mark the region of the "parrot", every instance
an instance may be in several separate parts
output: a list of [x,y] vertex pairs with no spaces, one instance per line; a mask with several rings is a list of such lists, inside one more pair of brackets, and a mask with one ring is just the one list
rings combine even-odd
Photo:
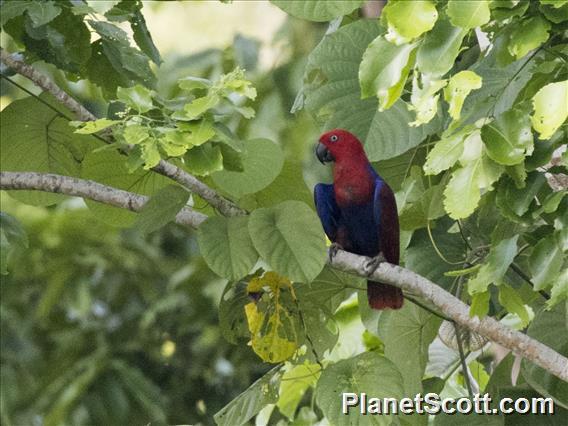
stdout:
[[[322,134],[316,147],[316,156],[321,163],[333,162],[333,184],[317,183],[314,188],[314,203],[325,233],[332,243],[330,250],[331,259],[339,249],[373,258],[368,265],[374,268],[368,274],[373,272],[383,260],[398,265],[399,261],[399,225],[396,201],[392,190],[372,167],[361,143],[356,136],[344,129],[335,129]],[[386,284],[368,280],[367,285],[368,302],[371,308],[379,310],[386,309],[400,309],[403,304],[403,294],[400,288]]]

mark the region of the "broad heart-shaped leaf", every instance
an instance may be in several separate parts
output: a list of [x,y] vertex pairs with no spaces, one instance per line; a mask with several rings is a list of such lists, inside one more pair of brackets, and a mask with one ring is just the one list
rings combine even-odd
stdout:
[[293,281],[308,282],[312,281],[322,270],[327,256],[324,237],[320,223],[314,211],[305,204],[297,201],[287,201],[270,208],[256,209],[250,216],[249,223],[249,231],[254,245],[259,253],[277,272],[288,277]]
[[407,303],[398,311],[388,310],[382,313],[378,325],[378,334],[385,345],[385,356],[395,364],[399,371],[404,372],[403,379],[405,395],[415,395],[422,392],[422,380],[428,359],[428,348],[436,336],[441,323],[441,319],[412,303]]
[[409,1],[390,0],[382,11],[389,25],[389,36],[392,36],[393,41],[399,40],[402,41],[411,41],[425,32],[431,30],[438,18],[438,14],[434,2],[430,1],[421,0],[409,2]]
[[28,247],[28,238],[26,232],[16,218],[3,212],[0,212],[0,274],[8,274],[8,265],[10,262],[11,258],[17,251]]
[[134,227],[142,233],[150,233],[162,227],[171,221],[175,220],[177,214],[186,204],[189,198],[189,192],[180,186],[176,185],[168,185],[151,196],[137,217]]
[[265,362],[276,363],[284,361],[292,357],[300,345],[299,337],[301,324],[297,301],[294,294],[291,281],[287,278],[269,270],[261,276],[253,277],[247,285],[247,292],[253,300],[244,307],[251,338],[251,345],[255,353]]
[[561,271],[563,263],[565,262],[565,256],[562,251],[560,231],[558,231],[553,234],[543,238],[536,244],[529,260],[529,266],[532,276],[532,280],[535,290],[541,290],[555,284]]
[[247,320],[244,308],[246,304],[250,303],[251,299],[247,292],[247,284],[251,277],[251,276],[237,282],[228,282],[222,294],[219,306],[219,326],[224,338],[232,344],[237,344],[241,343],[246,344],[250,339],[250,333],[248,329]]
[[212,174],[212,178],[216,185],[224,191],[236,197],[259,191],[269,185],[279,174],[282,169],[283,163],[283,155],[279,146],[267,139],[254,139],[245,143],[246,151],[243,155],[242,162],[243,172],[224,170]]
[[[0,171],[28,171],[60,174],[70,176],[79,176],[81,171],[81,164],[86,153],[100,145],[98,141],[89,135],[77,135],[67,120],[35,98],[31,97],[12,102],[0,114],[2,124],[0,128]],[[43,193],[36,191],[11,191],[10,195],[22,202],[35,205],[52,205],[65,198],[60,195]],[[52,98],[42,95],[42,99],[53,104]]]
[[205,176],[217,171],[222,170],[223,166],[223,159],[220,147],[212,144],[204,144],[206,145],[196,146],[187,152],[184,157],[184,162],[185,166],[190,172],[200,176]]
[[56,5],[52,2],[29,2],[27,8],[27,13],[31,19],[34,27],[39,27],[44,25],[48,23],[54,19],[60,14],[62,9]]
[[330,21],[334,18],[348,14],[363,4],[366,0],[336,0],[332,1],[324,0],[311,0],[301,1],[279,0],[271,0],[271,3],[277,6],[287,13],[298,18],[319,22]]
[[204,259],[213,272],[225,278],[236,280],[241,278],[247,275],[258,259],[258,254],[254,247],[248,231],[248,216],[227,218],[223,217],[211,217],[199,226],[198,233],[198,240],[201,253]]
[[509,266],[513,261],[517,253],[517,246],[518,234],[512,237],[501,241],[496,245],[492,247],[482,266],[479,270],[476,276],[469,280],[467,287],[470,294],[482,293],[486,291],[490,283],[500,284],[501,279],[503,278]]
[[426,35],[417,52],[416,64],[420,71],[424,73],[441,76],[447,73],[453,66],[460,49],[463,39],[467,33],[464,29],[452,25],[448,19],[440,19],[431,31]]
[[214,415],[214,419],[217,425],[222,426],[235,426],[245,424],[263,408],[267,405],[276,403],[278,399],[278,390],[282,376],[279,365],[271,370],[253,384]]
[[490,16],[489,1],[483,0],[469,1],[465,2],[457,0],[449,0],[447,8],[447,13],[453,25],[461,27],[467,30],[484,25],[490,20]]
[[540,134],[539,139],[550,139],[559,127],[565,122],[568,117],[568,80],[559,82],[551,83],[540,89],[533,98],[533,103],[534,113],[531,117],[533,128]]
[[392,416],[382,415],[360,415],[360,407],[352,407],[346,415],[342,411],[342,394],[347,393],[359,394],[364,393],[375,398],[394,398],[399,399],[404,396],[403,377],[395,365],[385,357],[375,352],[366,352],[351,358],[340,361],[325,368],[318,381],[315,394],[317,404],[329,422],[335,426],[389,425],[393,421]]
[[381,111],[390,108],[393,104],[400,96],[410,69],[410,65],[409,60],[412,52],[416,46],[415,44],[405,44],[397,46],[389,42],[381,35],[376,38],[366,49],[361,62],[359,70],[359,76],[362,98],[373,96],[377,96],[379,100],[379,107]]
[[[86,156],[82,166],[81,178],[92,180],[110,186],[143,195],[152,195],[170,183],[168,179],[152,171],[138,170],[130,173],[127,166],[127,158],[116,151],[104,150],[96,152],[91,152]],[[86,204],[94,215],[99,219],[114,226],[127,227],[132,225],[136,220],[136,213],[85,199]]]
[[345,26],[326,36],[312,52],[309,57],[305,73],[303,91],[305,98],[305,107],[325,122],[324,129],[344,128],[355,134],[364,145],[368,156],[371,161],[385,160],[397,156],[416,146],[430,134],[437,132],[440,127],[440,120],[434,119],[427,125],[416,128],[411,127],[407,124],[413,119],[403,100],[398,100],[391,108],[383,112],[378,111],[377,99],[361,100],[358,75],[360,63],[365,49],[381,32],[379,27],[375,21],[362,20]]
[[444,97],[449,105],[449,115],[455,120],[459,120],[461,114],[461,110],[466,97],[472,90],[479,89],[482,84],[482,79],[474,71],[464,70],[466,71],[461,71],[451,77],[448,85],[444,90]]
[[308,388],[314,386],[320,375],[320,368],[318,365],[305,363],[294,366],[283,374],[283,379],[280,386],[278,404],[279,411],[289,419],[294,420],[296,410],[301,400]]
[[525,156],[531,154],[533,150],[533,136],[531,131],[529,118],[526,112],[518,109],[514,109],[503,113],[496,117],[494,121],[483,126],[481,130],[481,137],[487,149],[488,156],[499,164],[508,165],[514,165],[522,162]]
[[550,23],[545,19],[539,16],[536,16],[525,20],[515,26],[511,33],[508,48],[509,52],[517,59],[524,57],[527,53],[543,44],[549,37]]
[[[566,303],[560,303],[554,307],[551,311],[542,310],[538,312],[528,329],[527,334],[537,340],[554,350],[563,355],[568,357],[568,332],[566,307]],[[527,383],[545,397],[550,397],[554,398],[555,402],[565,408],[568,408],[568,383],[560,379],[525,359],[522,362],[521,373]]]

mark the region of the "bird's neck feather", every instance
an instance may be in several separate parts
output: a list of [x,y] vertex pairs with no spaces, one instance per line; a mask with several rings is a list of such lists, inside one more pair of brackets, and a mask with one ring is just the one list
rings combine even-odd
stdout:
[[366,203],[373,198],[375,182],[375,178],[372,173],[370,165],[367,159],[364,155],[360,155],[343,158],[336,160],[334,168],[334,189],[336,200],[340,207],[349,205]]

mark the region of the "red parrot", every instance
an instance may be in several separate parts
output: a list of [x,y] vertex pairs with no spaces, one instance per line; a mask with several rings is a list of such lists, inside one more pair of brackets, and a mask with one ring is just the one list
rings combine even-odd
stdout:
[[[393,264],[399,264],[399,226],[396,202],[392,190],[382,178],[375,172],[366,156],[362,144],[354,135],[343,129],[336,129],[321,135],[316,150],[316,155],[321,162],[334,162],[333,184],[318,183],[314,189],[314,196],[317,212],[326,234],[334,244],[331,253],[338,248],[357,254],[375,258],[375,265],[383,259]],[[398,309],[402,307],[404,297],[400,288],[386,284],[367,280],[367,290],[369,305],[375,309]]]

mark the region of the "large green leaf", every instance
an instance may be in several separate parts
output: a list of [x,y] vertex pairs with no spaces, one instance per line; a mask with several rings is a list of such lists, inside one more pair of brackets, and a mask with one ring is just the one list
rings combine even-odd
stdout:
[[373,96],[377,96],[379,100],[379,108],[382,110],[390,108],[396,100],[400,97],[411,66],[409,62],[412,53],[415,48],[415,44],[406,44],[397,46],[389,42],[381,35],[374,40],[366,49],[361,62],[359,70],[359,76],[362,98]]
[[251,301],[247,291],[247,284],[250,278],[249,277],[238,282],[228,282],[222,294],[219,306],[219,326],[224,338],[228,341],[233,344],[245,343],[250,340],[250,334],[248,327],[244,309],[245,305]]
[[257,209],[251,214],[249,222],[249,230],[254,246],[262,257],[278,272],[294,281],[308,282],[313,280],[321,271],[326,261],[326,253],[324,237],[320,222],[315,213],[306,204],[296,201],[287,201],[270,208]]
[[467,32],[461,28],[452,25],[448,19],[440,19],[429,33],[425,37],[417,52],[416,65],[421,72],[441,76],[447,73],[453,66],[460,49],[463,39]]
[[550,23],[545,19],[539,16],[536,16],[523,21],[512,30],[508,47],[509,52],[517,59],[524,57],[528,53],[542,44],[549,38]]
[[496,204],[503,215],[512,220],[517,221],[528,211],[536,196],[546,181],[545,177],[539,172],[535,171],[528,174],[525,180],[525,186],[519,190],[513,180],[508,179],[500,182],[497,192]]
[[202,256],[208,265],[214,272],[223,277],[234,280],[239,279],[248,274],[258,259],[258,255],[254,247],[248,231],[248,216],[227,218],[218,216],[220,217],[211,217],[201,224],[198,230],[198,240]]
[[[566,317],[566,304],[559,304],[550,311],[541,310],[537,315],[529,327],[527,333],[530,336],[563,355],[568,357],[568,329]],[[554,398],[555,402],[565,408],[568,408],[568,383],[560,379],[538,366],[523,358],[521,371],[524,378],[533,388],[546,397],[550,397]]]
[[247,389],[214,415],[214,419],[217,425],[222,426],[239,426],[245,424],[263,408],[267,405],[276,403],[278,399],[278,391],[282,375],[279,370],[279,367],[275,367],[255,382]]
[[352,407],[347,414],[342,413],[342,396],[346,393],[354,393],[358,395],[364,393],[375,398],[392,398],[401,399],[405,394],[403,384],[403,377],[395,365],[385,357],[374,352],[366,352],[351,358],[343,360],[329,366],[323,371],[317,384],[315,396],[318,405],[330,423],[336,426],[383,425],[389,425],[393,421],[392,416],[382,415],[360,415],[360,407]]
[[303,19],[320,22],[333,20],[331,19],[348,14],[363,4],[366,0],[336,0],[332,1],[324,0],[306,0],[302,1],[286,0],[271,0],[271,3],[277,6],[290,15]]
[[438,13],[434,2],[423,0],[411,1],[390,0],[382,12],[386,18],[389,28],[389,35],[394,41],[398,43],[412,40],[429,30],[433,27],[438,17]]
[[472,129],[466,128],[462,131],[445,136],[439,141],[435,145],[432,150],[428,153],[427,159],[423,167],[425,174],[430,175],[435,175],[453,166],[462,155],[464,147],[464,140],[471,130]]
[[503,113],[498,116],[490,123],[483,126],[481,130],[481,137],[487,149],[487,153],[489,157],[500,164],[507,165],[513,165],[522,162],[525,156],[533,152],[533,136],[531,131],[529,118],[525,111],[518,109],[514,109]]
[[[395,364],[399,371],[404,372],[403,378],[405,395],[415,395],[422,392],[422,380],[428,359],[428,349],[437,334],[441,319],[412,303],[407,301],[401,310],[387,310],[381,314],[378,325],[378,333],[385,346],[385,356]],[[418,423],[423,423],[428,419],[418,420]]]
[[[70,176],[79,176],[81,171],[81,164],[86,153],[98,146],[98,142],[92,136],[75,134],[67,119],[63,118],[60,114],[34,98],[30,97],[13,102],[1,112],[0,147],[2,154],[0,158],[0,170],[5,171],[28,171],[60,174]],[[14,191],[9,194],[23,202],[36,205],[49,205],[64,199],[59,195],[28,191]],[[52,102],[51,98],[43,96],[43,99]]]
[[355,134],[363,143],[368,156],[371,161],[385,160],[396,156],[419,144],[426,136],[439,130],[440,121],[436,118],[427,125],[416,128],[408,126],[413,117],[403,101],[399,100],[389,109],[383,112],[378,111],[377,99],[361,100],[358,75],[359,68],[365,48],[380,34],[379,26],[373,21],[363,20],[343,27],[333,33],[326,36],[310,55],[306,68],[303,91],[306,108],[324,121],[324,129],[344,128]]
[[562,266],[565,261],[565,256],[562,251],[560,232],[555,233],[543,238],[536,244],[529,260],[529,266],[532,276],[532,281],[536,290],[540,290],[546,288],[555,283],[561,270]]
[[490,283],[494,283],[499,284],[506,272],[509,266],[513,261],[517,253],[517,246],[518,234],[512,237],[501,241],[496,245],[492,247],[482,266],[475,277],[469,280],[467,287],[470,294],[481,293],[486,291]]
[[551,83],[541,88],[533,98],[533,103],[534,113],[531,118],[532,124],[534,128],[540,135],[540,139],[550,139],[559,127],[565,122],[568,117],[568,80],[560,82]]
[[447,13],[453,25],[461,27],[467,30],[484,25],[490,20],[490,16],[489,1],[485,0],[467,1],[449,0],[447,8]]
[[212,178],[216,185],[223,190],[236,197],[240,197],[244,195],[257,192],[268,186],[281,172],[283,164],[283,155],[279,146],[267,139],[253,139],[246,143],[246,151],[243,155],[242,161],[243,171],[235,171],[223,170],[212,174]]
[[[81,178],[92,180],[110,186],[143,195],[152,195],[169,183],[166,178],[154,172],[139,169],[131,173],[126,165],[127,158],[114,151],[105,150],[89,153],[85,158],[81,172]],[[86,204],[97,218],[112,225],[126,227],[133,225],[136,220],[136,213],[119,208],[110,206],[94,201],[86,200]]]
[[175,219],[177,214],[186,204],[189,198],[189,192],[180,186],[176,185],[168,185],[151,196],[138,215],[135,222],[134,227],[138,230],[144,233],[152,232],[162,227]]

